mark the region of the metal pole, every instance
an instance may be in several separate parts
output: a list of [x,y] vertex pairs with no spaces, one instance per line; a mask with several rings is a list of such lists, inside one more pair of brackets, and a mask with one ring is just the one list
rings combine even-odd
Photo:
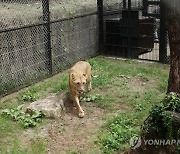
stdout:
[[160,3],[160,37],[159,52],[159,61],[162,63],[166,63],[167,61],[167,38],[168,40],[167,33],[167,21],[166,23],[167,16],[165,8],[165,3],[164,5],[163,0],[161,0]]
[[130,24],[131,16],[131,0],[128,0],[128,58],[131,58],[131,54],[132,56],[131,51],[131,28],[130,30],[131,26]]
[[143,7],[142,14],[143,16],[147,16],[148,4],[148,0],[143,0]]
[[98,16],[99,30],[99,53],[102,53],[104,49],[104,25],[103,10],[103,0],[97,0],[97,6],[98,12]]
[[48,60],[48,66],[50,75],[54,74],[53,73],[52,58],[51,42],[51,36],[50,32],[51,34],[50,25],[50,17],[49,4],[49,0],[42,0],[43,16],[43,21],[45,22],[44,25],[45,42],[45,47],[46,51],[47,55],[46,53]]

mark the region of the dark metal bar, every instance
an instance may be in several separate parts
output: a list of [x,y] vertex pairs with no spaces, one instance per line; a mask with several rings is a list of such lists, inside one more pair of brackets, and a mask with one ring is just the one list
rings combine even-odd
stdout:
[[142,14],[143,16],[147,16],[148,6],[148,0],[143,0],[143,9]]
[[129,28],[131,24],[130,25],[131,15],[131,0],[128,0],[128,56],[130,59],[132,54],[131,51],[132,53],[131,48],[131,35],[130,28]]
[[103,0],[97,0],[98,15],[99,30],[99,53],[102,53],[104,49],[104,24],[103,9]]
[[50,23],[55,23],[63,21],[70,20],[78,18],[81,18],[89,16],[96,15],[98,14],[97,10],[96,12],[89,13],[81,15],[79,15],[72,17],[64,18],[56,20],[50,21]]
[[126,0],[123,0],[123,9],[126,9]]
[[48,42],[45,45],[45,49],[47,53],[47,57],[49,61],[48,60],[49,73],[51,74],[53,73],[52,58],[51,42],[51,36],[50,32],[51,34],[50,25],[50,17],[49,4],[49,0],[42,0],[43,16],[43,21],[47,22],[46,23],[44,26],[44,31],[45,37],[44,35],[45,42]]
[[160,5],[160,37],[159,52],[159,61],[163,63],[166,63],[167,61],[167,21],[166,23],[167,16],[165,8],[165,5],[162,0],[161,0]]
[[[160,5],[160,1],[148,1],[148,5]],[[146,0],[146,1],[147,1],[148,0]]]
[[[122,9],[118,10],[107,11],[103,13],[103,16],[106,16],[118,14],[122,12]],[[139,7],[141,8],[131,8],[131,12],[132,11],[138,10],[137,11],[143,10],[143,7]]]
[[146,16],[154,17],[159,18],[160,18],[160,14],[147,13]]
[[115,10],[111,11],[107,11],[103,13],[103,16],[106,16],[118,14],[122,12],[122,10]]

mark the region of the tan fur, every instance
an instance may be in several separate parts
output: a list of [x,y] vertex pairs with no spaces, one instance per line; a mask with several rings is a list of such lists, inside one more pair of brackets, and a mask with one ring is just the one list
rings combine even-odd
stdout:
[[91,89],[91,67],[89,63],[84,61],[78,61],[69,71],[69,87],[71,95],[71,98],[78,111],[78,116],[82,118],[83,116],[84,118],[84,112],[80,105],[79,100],[80,97],[83,92],[85,92],[85,86],[87,82],[87,90],[90,91]]

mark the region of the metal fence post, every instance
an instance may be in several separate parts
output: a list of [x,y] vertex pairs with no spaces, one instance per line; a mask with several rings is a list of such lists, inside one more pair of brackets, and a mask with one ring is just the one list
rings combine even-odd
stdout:
[[142,14],[143,16],[147,16],[148,4],[148,0],[143,0],[143,7]]
[[123,9],[126,9],[126,0],[123,0]]
[[131,0],[128,0],[128,58],[132,58],[131,44],[131,37],[132,39],[131,34],[131,22],[130,24],[131,18]]
[[104,24],[103,20],[104,22],[103,13],[103,0],[97,0],[97,5],[98,13],[98,17],[99,31],[99,53],[102,53],[104,49],[104,25],[102,24]]
[[160,3],[160,37],[159,52],[159,61],[162,63],[167,63],[167,43],[168,39],[167,30],[167,21],[166,23],[167,16],[165,8],[165,5],[163,0],[161,0]]
[[49,0],[42,0],[43,17],[43,19],[44,23],[45,21],[44,26],[45,42],[45,48],[47,53],[48,63],[49,73],[52,74],[53,74],[52,58],[51,42],[51,36],[50,32],[51,34],[50,25],[50,17],[49,4]]

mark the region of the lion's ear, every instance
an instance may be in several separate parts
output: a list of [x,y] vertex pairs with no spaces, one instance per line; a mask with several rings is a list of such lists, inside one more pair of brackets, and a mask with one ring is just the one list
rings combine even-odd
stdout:
[[75,76],[72,72],[71,76],[72,80],[75,80]]

